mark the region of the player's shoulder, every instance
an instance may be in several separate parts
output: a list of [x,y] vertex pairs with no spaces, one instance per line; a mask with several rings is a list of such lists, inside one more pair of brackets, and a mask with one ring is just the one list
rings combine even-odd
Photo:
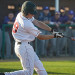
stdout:
[[16,17],[16,18],[20,16],[21,12],[19,12]]
[[17,21],[22,24],[23,22],[23,24],[28,22],[28,19],[23,16],[22,17],[22,12],[18,13],[18,14],[16,18]]
[[18,21],[21,25],[22,26],[26,28],[29,27],[33,27],[32,19],[33,21],[34,19],[33,17],[31,20],[23,16],[21,12],[19,14],[18,12],[17,19]]

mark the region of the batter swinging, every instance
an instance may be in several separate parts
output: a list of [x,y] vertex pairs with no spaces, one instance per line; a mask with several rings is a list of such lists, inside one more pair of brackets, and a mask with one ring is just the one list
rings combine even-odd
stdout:
[[0,75],[33,75],[34,68],[38,74],[39,75],[47,75],[47,73],[43,66],[43,65],[34,51],[33,47],[29,44],[29,43],[35,39],[35,37],[41,40],[45,40],[55,38],[61,37],[59,38],[63,37],[61,33],[60,35],[58,31],[58,33],[54,33],[53,35],[41,35],[41,31],[38,30],[35,26],[35,25],[39,27],[48,31],[53,31],[52,29],[43,23],[35,19],[34,16],[36,13],[36,8],[35,4],[30,1],[25,1],[22,6],[21,11],[17,16],[12,30],[12,34],[14,38],[15,42],[15,52],[17,56],[18,56],[21,62],[23,69],[24,70],[22,70],[11,72],[0,73]]

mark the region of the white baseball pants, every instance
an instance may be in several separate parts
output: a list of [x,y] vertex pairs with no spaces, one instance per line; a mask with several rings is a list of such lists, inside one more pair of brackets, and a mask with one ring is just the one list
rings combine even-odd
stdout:
[[19,58],[21,62],[23,69],[23,70],[16,71],[12,72],[5,72],[5,75],[33,75],[33,74],[34,68],[38,74],[39,75],[47,75],[47,73],[43,66],[43,65],[34,51],[33,47],[29,44],[27,43],[29,42],[22,42],[21,44],[17,44],[17,41],[15,44],[15,52],[16,54]]

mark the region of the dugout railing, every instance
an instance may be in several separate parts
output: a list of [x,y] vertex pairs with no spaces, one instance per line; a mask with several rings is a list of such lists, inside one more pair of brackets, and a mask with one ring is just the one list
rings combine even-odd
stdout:
[[[2,56],[3,60],[5,56],[4,57],[5,53],[5,31],[6,27],[13,27],[13,25],[5,24],[3,24],[2,27]],[[63,24],[60,25],[61,28],[64,27],[66,28],[72,26],[70,27],[75,27],[75,25]],[[35,41],[35,49],[37,53],[37,38]],[[55,25],[52,25],[48,24],[48,26],[53,27],[55,27]],[[67,47],[66,50],[65,55],[67,55]]]

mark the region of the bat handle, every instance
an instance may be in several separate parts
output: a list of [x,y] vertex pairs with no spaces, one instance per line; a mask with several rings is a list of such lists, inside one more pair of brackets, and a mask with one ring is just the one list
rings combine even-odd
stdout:
[[63,37],[65,37],[71,39],[73,39],[71,37],[63,35]]

